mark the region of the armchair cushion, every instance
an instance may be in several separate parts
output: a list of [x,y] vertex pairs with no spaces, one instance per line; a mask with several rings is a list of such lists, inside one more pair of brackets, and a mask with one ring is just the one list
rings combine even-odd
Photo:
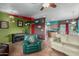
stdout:
[[36,42],[37,40],[37,35],[26,35],[24,40],[29,44],[32,44]]
[[[37,38],[37,35],[25,35],[24,39],[23,50],[24,53],[31,53],[36,51],[40,51],[41,49],[41,40]],[[31,39],[30,41],[29,37],[33,37],[31,38],[34,39],[34,43],[33,40],[31,43]]]

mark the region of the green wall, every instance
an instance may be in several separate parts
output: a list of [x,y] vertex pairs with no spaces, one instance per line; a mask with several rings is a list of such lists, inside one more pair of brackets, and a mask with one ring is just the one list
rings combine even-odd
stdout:
[[9,16],[11,16],[5,13],[1,12],[0,13],[0,21],[8,21],[9,23],[9,28],[7,29],[0,29],[0,43],[10,43],[11,41],[11,34],[16,33],[23,33],[24,31],[24,27],[17,27],[17,25],[16,21],[19,20],[23,20],[19,18],[15,18],[15,20],[14,18],[15,22],[12,22],[12,18],[11,20]]

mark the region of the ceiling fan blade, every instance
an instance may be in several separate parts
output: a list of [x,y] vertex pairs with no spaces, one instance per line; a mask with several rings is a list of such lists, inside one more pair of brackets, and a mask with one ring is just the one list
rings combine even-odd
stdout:
[[56,8],[57,7],[55,3],[49,3],[49,6],[47,7],[42,6],[40,10],[41,11],[45,10],[44,9],[44,8],[53,7],[51,8]]
[[45,7],[41,7],[40,11],[41,9],[41,12],[44,8]]
[[53,8],[56,8],[57,7],[55,3],[49,3],[49,6]]

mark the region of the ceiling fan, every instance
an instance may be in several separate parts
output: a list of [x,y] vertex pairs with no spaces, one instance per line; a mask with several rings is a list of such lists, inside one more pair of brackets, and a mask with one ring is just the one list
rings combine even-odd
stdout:
[[42,11],[46,8],[50,7],[55,8],[57,7],[55,3],[44,3],[41,8],[40,11]]

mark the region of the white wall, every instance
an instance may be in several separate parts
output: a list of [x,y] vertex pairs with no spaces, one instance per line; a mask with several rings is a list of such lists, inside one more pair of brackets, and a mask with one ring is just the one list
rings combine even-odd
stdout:
[[34,16],[35,18],[39,18],[45,16],[47,17],[45,18],[49,21],[54,20],[63,20],[68,19],[77,18],[79,15],[79,3],[70,3],[72,4],[65,3],[61,3],[56,5],[58,6],[55,8],[48,8],[43,11],[39,13]]

